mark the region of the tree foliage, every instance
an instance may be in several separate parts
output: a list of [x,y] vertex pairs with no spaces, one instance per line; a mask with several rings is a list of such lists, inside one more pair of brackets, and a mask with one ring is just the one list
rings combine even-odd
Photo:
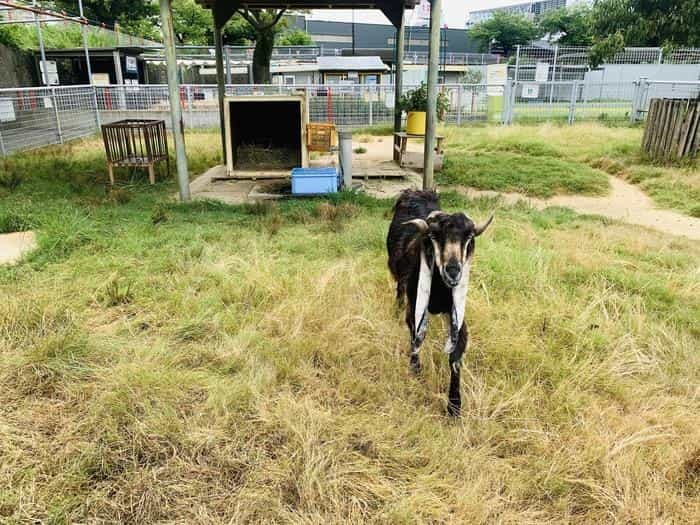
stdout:
[[700,2],[696,0],[596,0],[593,7],[592,15],[593,31],[597,41],[601,42],[617,34],[621,35],[626,46],[656,46],[677,47],[682,46],[693,47],[700,46]]
[[313,45],[314,42],[311,36],[306,32],[300,29],[292,29],[294,30],[282,32],[277,39],[277,45],[292,46]]
[[[151,39],[159,39],[159,31],[158,27],[159,11],[158,2],[139,0],[83,0],[83,4],[85,16],[89,19],[110,25],[119,24],[124,31],[133,35]],[[55,0],[46,5],[75,14],[78,10],[76,0]]]
[[172,4],[174,30],[176,37],[181,44],[200,45],[209,45],[213,43],[213,18],[210,10],[204,9],[193,0],[174,0]]
[[491,18],[469,29],[468,33],[471,38],[479,42],[480,46],[483,51],[487,51],[492,44],[500,45],[503,49],[504,53],[508,55],[513,51],[518,44],[526,44],[537,38],[541,35],[540,29],[532,22],[523,16],[502,11],[497,11]]
[[593,44],[593,17],[591,7],[586,4],[581,4],[570,7],[566,7],[550,11],[543,14],[538,21],[539,27],[543,34],[549,34],[549,39],[565,45],[582,46],[588,46]]

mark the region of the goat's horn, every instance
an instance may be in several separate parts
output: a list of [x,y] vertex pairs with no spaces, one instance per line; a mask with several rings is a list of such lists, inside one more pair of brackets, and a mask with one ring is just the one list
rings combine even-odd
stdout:
[[475,236],[478,236],[485,232],[488,227],[489,227],[493,220],[495,216],[493,212],[488,219],[483,223],[475,227]]
[[445,213],[441,210],[434,210],[427,216],[426,220],[429,220],[441,215],[442,215]]
[[424,233],[428,231],[429,227],[426,221],[422,219],[418,218],[404,222],[403,224],[405,225],[412,224],[417,227],[420,231],[422,233]]

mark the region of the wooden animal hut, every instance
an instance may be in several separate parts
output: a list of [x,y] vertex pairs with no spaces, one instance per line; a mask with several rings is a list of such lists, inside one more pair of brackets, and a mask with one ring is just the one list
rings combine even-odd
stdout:
[[[240,9],[380,9],[396,28],[396,54],[395,99],[399,100],[402,90],[402,78],[404,43],[404,10],[414,8],[419,0],[195,0],[213,13],[217,79],[223,154],[226,159],[225,81],[223,51],[222,29],[231,17]],[[432,153],[437,127],[437,111],[438,75],[440,44],[440,19],[442,0],[431,0],[430,38],[428,80],[428,106],[425,145],[423,187],[433,188],[434,157]],[[159,0],[168,77],[170,100],[179,100],[179,92],[171,0]],[[172,129],[175,146],[181,200],[189,200],[189,185],[181,109],[180,104],[171,104]],[[401,109],[395,108],[395,131],[401,131]]]

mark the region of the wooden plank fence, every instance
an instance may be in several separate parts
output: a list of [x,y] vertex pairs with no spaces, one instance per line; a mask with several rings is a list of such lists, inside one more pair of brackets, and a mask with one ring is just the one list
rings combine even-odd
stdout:
[[670,161],[696,157],[700,148],[700,99],[664,99],[659,98],[651,100],[642,142],[642,149],[648,157],[655,160]]

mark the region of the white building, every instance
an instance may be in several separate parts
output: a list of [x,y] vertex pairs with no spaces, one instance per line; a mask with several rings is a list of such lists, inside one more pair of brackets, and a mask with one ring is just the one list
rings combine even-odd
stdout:
[[581,2],[583,0],[541,0],[537,1],[524,2],[505,6],[472,11],[468,14],[467,21],[467,27],[483,22],[491,18],[495,12],[500,11],[522,15],[531,20],[533,20],[544,13]]

